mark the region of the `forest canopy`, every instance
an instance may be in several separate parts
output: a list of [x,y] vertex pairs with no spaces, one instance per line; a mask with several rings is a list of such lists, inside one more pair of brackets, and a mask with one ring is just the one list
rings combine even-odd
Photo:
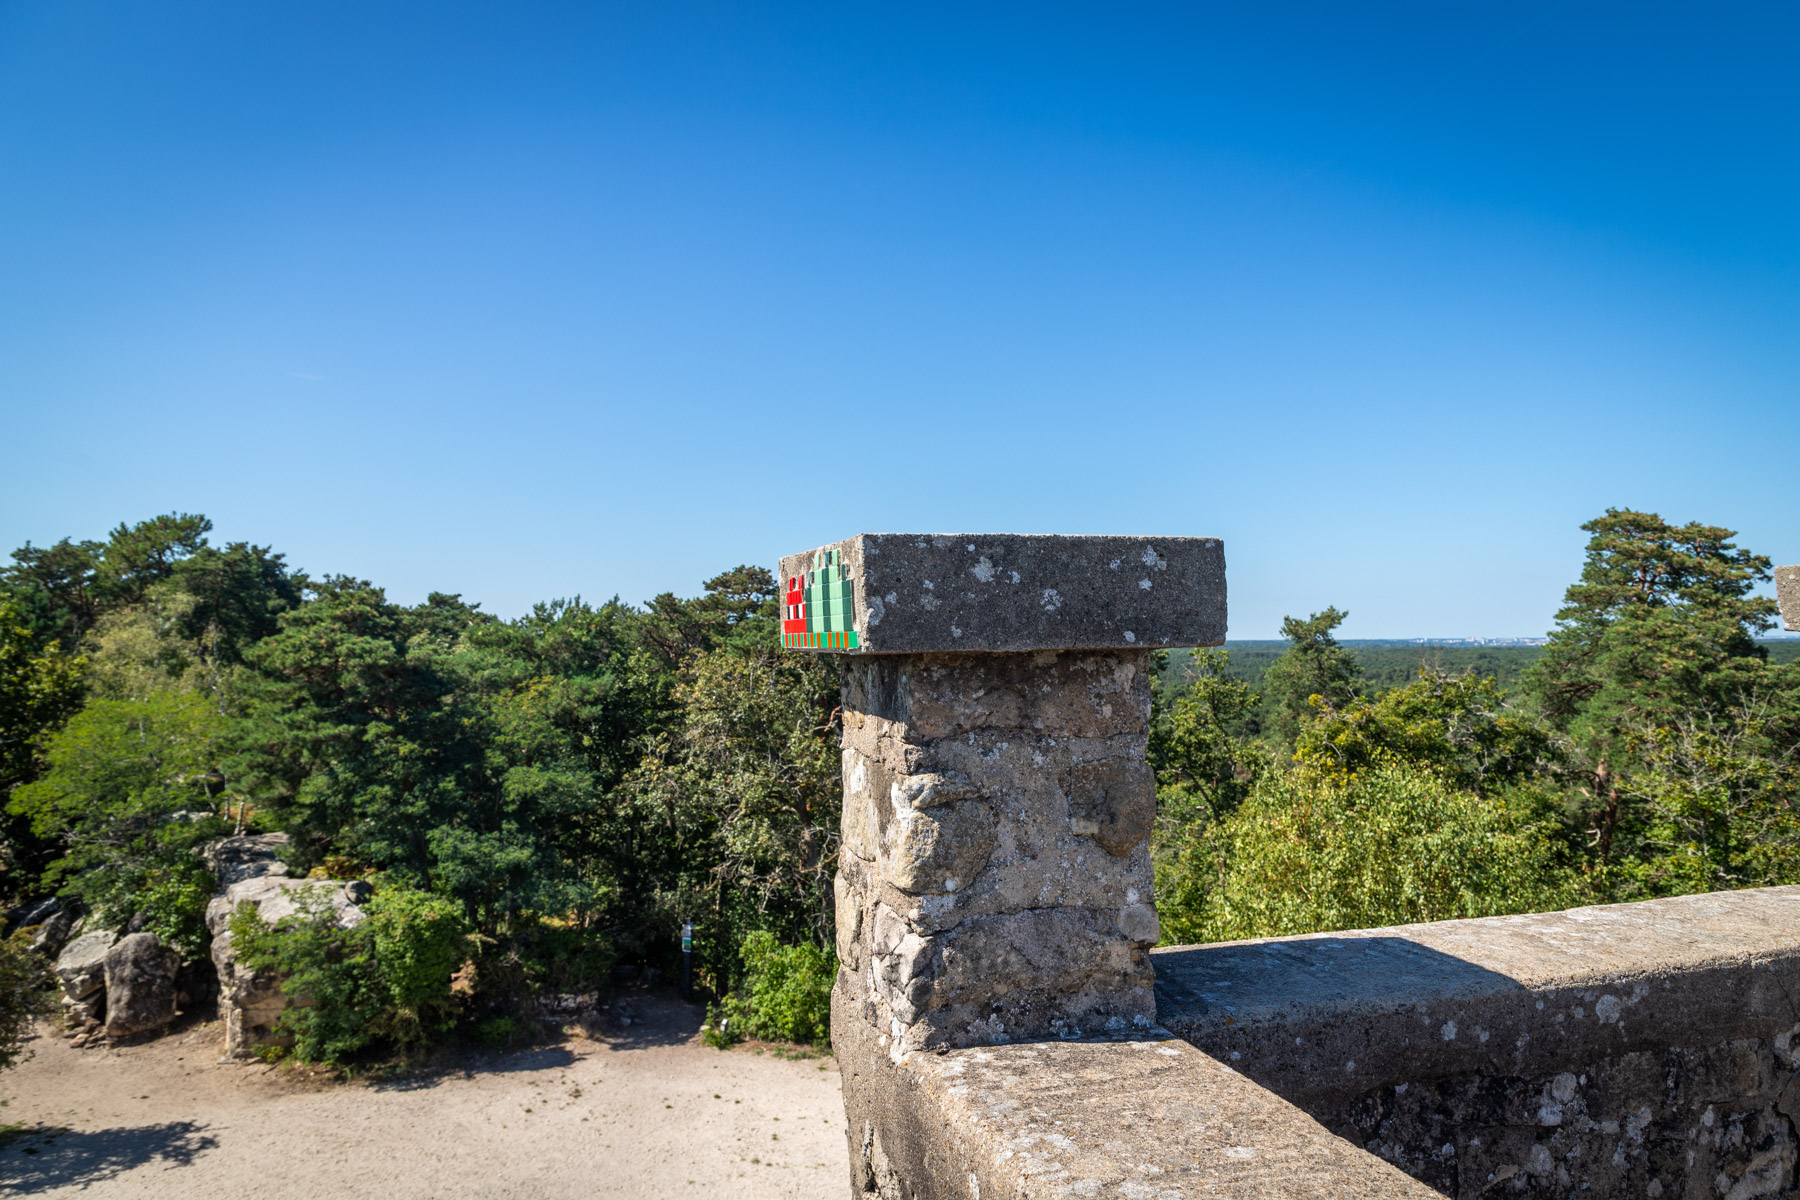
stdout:
[[[618,961],[674,967],[682,923],[692,921],[699,982],[743,1028],[801,1040],[824,1037],[839,821],[839,711],[835,662],[779,650],[775,581],[763,567],[739,566],[710,579],[698,597],[548,601],[509,621],[449,593],[399,605],[374,581],[297,571],[270,546],[213,543],[206,517],[171,513],[114,529],[105,539],[22,546],[0,572],[0,893],[13,904],[54,891],[116,925],[152,930],[194,961],[206,957],[205,905],[217,886],[198,848],[227,833],[285,831],[292,873],[370,881],[385,917],[368,927],[359,1004],[391,991],[404,1005],[311,1014],[301,1049],[327,1058],[414,1045],[497,1012],[522,1011],[538,992],[594,987]],[[1800,665],[1769,656],[1768,559],[1735,546],[1731,530],[1614,509],[1588,523],[1588,556],[1544,648],[1512,657],[1346,647],[1335,636],[1347,614],[1329,606],[1285,620],[1279,646],[1186,652],[1162,663],[1149,750],[1159,792],[1153,851],[1165,937],[1199,941],[1501,913],[1800,880]],[[316,973],[347,953],[327,926],[243,931],[264,962]],[[307,975],[328,996],[337,977]],[[452,1004],[447,970],[466,984]]]

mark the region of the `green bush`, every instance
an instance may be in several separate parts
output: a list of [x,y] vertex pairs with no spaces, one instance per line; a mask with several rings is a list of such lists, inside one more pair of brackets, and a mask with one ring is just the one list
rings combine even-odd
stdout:
[[739,948],[744,967],[743,986],[709,1011],[707,1041],[722,1047],[745,1037],[763,1040],[815,1044],[829,1041],[830,995],[836,972],[836,956],[812,943],[784,947],[769,931],[751,933]]
[[483,1021],[475,1026],[475,1033],[478,1039],[489,1048],[496,1051],[505,1051],[513,1049],[522,1044],[531,1034],[525,1022],[515,1015],[506,1014]]
[[42,959],[30,952],[27,935],[19,934],[9,939],[0,940],[0,1069],[10,1068],[19,1061],[25,1040],[30,1036],[34,1019],[51,1011],[53,1003],[50,972]]
[[456,904],[445,898],[402,886],[386,886],[365,905],[365,919],[353,928],[342,928],[322,889],[310,889],[298,899],[298,912],[270,927],[251,904],[241,904],[230,925],[239,959],[252,968],[284,974],[283,991],[297,1003],[281,1014],[280,1029],[294,1037],[295,1057],[338,1066],[382,1041],[403,1052],[423,1045],[448,1029],[455,1019],[449,979],[467,957],[467,930]]
[[1552,909],[1575,900],[1569,874],[1559,867],[1556,846],[1534,818],[1526,797],[1486,798],[1457,788],[1432,771],[1385,761],[1355,776],[1303,768],[1266,775],[1243,806],[1221,823],[1196,828],[1159,871],[1158,889],[1165,939],[1176,943],[1220,941]]

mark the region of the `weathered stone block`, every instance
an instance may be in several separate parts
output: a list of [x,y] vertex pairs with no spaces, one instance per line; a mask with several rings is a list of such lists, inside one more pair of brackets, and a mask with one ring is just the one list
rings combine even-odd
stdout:
[[1800,565],[1777,566],[1773,572],[1777,588],[1779,606],[1787,631],[1800,631]]
[[1032,1037],[1069,1037],[1148,1024],[1154,1007],[1147,950],[1157,936],[1147,842],[1154,786],[1144,761],[1149,717],[1149,651],[1115,652],[877,656],[846,660],[843,837],[836,900],[843,991],[897,1054],[912,1048],[993,1043]]
[[240,904],[253,903],[263,921],[272,924],[299,911],[302,898],[310,895],[331,908],[338,923],[347,929],[361,922],[364,913],[350,899],[351,886],[336,881],[288,879],[284,874],[260,874],[241,879],[210,900],[205,917],[212,936],[211,955],[219,980],[219,1012],[225,1035],[224,1057],[233,1061],[250,1058],[258,1046],[287,1044],[292,1040],[278,1032],[278,1017],[296,1001],[282,990],[282,977],[272,972],[251,970],[238,959],[232,940],[230,921]]
[[160,1028],[174,1020],[177,1008],[176,981],[180,966],[180,955],[174,948],[163,945],[154,933],[140,932],[127,935],[108,949],[105,958],[105,1030],[109,1037],[131,1036]]
[[784,628],[790,648],[867,653],[978,652],[1175,647],[1220,644],[1227,633],[1224,547],[1219,539],[1186,537],[1048,536],[1010,534],[863,534],[816,550],[782,558],[779,571],[787,610]]
[[104,987],[106,954],[118,939],[117,933],[109,930],[99,930],[78,936],[64,948],[55,965],[55,971],[65,996],[72,1000],[81,1000]]

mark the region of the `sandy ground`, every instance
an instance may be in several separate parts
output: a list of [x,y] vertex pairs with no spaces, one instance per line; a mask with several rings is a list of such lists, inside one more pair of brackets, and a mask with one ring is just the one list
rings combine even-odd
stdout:
[[35,1057],[0,1078],[0,1121],[33,1128],[0,1150],[0,1193],[41,1196],[314,1198],[515,1197],[550,1200],[566,1197],[842,1197],[848,1182],[838,1074],[831,1058],[787,1059],[741,1047],[722,1053],[697,1041],[698,1011],[669,998],[634,998],[640,1021],[604,1042],[579,1039],[505,1055],[472,1055],[417,1077],[373,1083],[319,1082],[276,1068],[218,1064],[219,1026],[195,1023],[147,1044],[75,1051],[47,1030],[31,1044]]

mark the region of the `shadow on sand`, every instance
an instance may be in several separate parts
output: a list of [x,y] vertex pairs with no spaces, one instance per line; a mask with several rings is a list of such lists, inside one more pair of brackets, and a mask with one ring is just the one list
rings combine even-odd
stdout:
[[[46,1128],[26,1131],[0,1149],[0,1192],[29,1195],[67,1187],[86,1187],[156,1163],[164,1169],[188,1166],[201,1154],[218,1146],[217,1139],[205,1132],[208,1126],[190,1121],[173,1121],[160,1124],[81,1131]],[[172,1180],[171,1190],[181,1186]]]

